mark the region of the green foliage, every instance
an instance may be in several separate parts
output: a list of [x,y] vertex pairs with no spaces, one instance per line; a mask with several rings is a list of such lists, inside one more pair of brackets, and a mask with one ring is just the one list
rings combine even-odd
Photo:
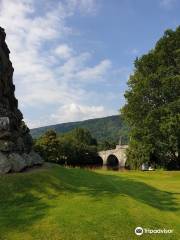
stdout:
[[115,148],[117,144],[116,142],[104,141],[100,142],[98,145],[98,149],[99,151],[104,150],[115,149]]
[[119,140],[119,137],[122,136],[123,143],[127,145],[128,139],[128,132],[129,130],[127,126],[124,122],[121,116],[110,116],[108,117],[100,118],[87,120],[85,121],[79,122],[75,122],[59,124],[50,126],[33,129],[31,129],[31,133],[33,137],[33,138],[37,138],[44,134],[47,130],[52,129],[58,133],[56,134],[63,134],[71,131],[76,128],[80,128],[87,129],[91,134],[91,135],[95,137],[99,143],[106,141],[113,143],[115,142],[117,144]]
[[89,131],[85,129],[78,128],[66,134],[58,136],[55,131],[51,130],[48,131],[35,142],[35,149],[43,156],[46,161],[55,162],[62,164],[73,166],[87,166],[98,165],[100,164],[97,151],[97,141],[91,135]]
[[34,146],[35,150],[40,153],[44,160],[52,162],[59,162],[59,155],[60,145],[57,136],[56,132],[52,130],[48,130],[46,133],[37,140],[35,141]]
[[97,142],[95,138],[93,138],[89,130],[81,128],[75,128],[75,129],[68,133],[64,135],[67,139],[69,139],[73,141],[74,139],[77,143],[81,143],[87,145],[95,145],[96,147],[97,143]]
[[131,139],[128,154],[128,159],[127,164],[133,168],[138,168],[142,162],[148,162],[168,168],[180,168],[180,27],[175,31],[167,30],[162,38],[157,43],[155,48],[147,54],[136,60],[134,73],[130,78],[128,82],[129,89],[126,91],[125,96],[127,102],[122,111],[124,117],[127,121],[131,130],[130,135]]

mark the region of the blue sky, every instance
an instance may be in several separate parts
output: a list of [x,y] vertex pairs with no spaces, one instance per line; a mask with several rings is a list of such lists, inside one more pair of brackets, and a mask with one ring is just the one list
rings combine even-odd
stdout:
[[7,35],[7,42],[11,51],[11,59],[15,68],[14,79],[16,87],[16,95],[19,101],[19,107],[23,113],[25,120],[30,127],[35,127],[64,122],[75,121],[117,114],[120,108],[124,103],[124,93],[127,87],[126,83],[130,74],[133,70],[133,63],[136,57],[140,56],[153,48],[156,42],[162,35],[164,31],[169,28],[175,29],[180,24],[180,0],[174,0],[59,0],[41,0],[37,1],[33,0],[0,0],[0,25],[6,29]]

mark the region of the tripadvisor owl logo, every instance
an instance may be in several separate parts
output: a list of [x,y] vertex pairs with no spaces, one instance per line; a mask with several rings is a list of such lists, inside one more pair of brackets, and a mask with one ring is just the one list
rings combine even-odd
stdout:
[[141,235],[143,234],[143,228],[141,227],[136,227],[135,230],[135,234],[140,236]]
[[166,228],[160,229],[153,229],[138,227],[136,227],[135,230],[135,234],[141,236],[139,235],[146,234],[172,234],[174,230],[172,229],[164,229]]

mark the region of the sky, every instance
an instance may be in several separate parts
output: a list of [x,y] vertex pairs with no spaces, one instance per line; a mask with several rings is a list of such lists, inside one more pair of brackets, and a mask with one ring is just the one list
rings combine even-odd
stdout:
[[147,52],[154,47],[156,43],[166,29],[175,29],[180,23],[180,0],[58,0],[0,0],[0,26],[5,28],[7,36],[6,40],[11,52],[10,56],[14,69],[14,81],[16,88],[15,94],[19,102],[19,107],[23,114],[26,122],[30,128],[66,122],[76,121],[118,114],[120,108],[125,104],[124,94],[127,89],[127,82],[129,77],[133,72],[133,68],[134,60]]

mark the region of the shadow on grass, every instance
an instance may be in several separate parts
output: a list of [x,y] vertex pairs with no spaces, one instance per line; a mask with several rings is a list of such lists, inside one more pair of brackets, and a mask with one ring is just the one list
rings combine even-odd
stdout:
[[21,232],[30,227],[39,220],[43,218],[47,213],[49,208],[49,204],[47,204],[47,199],[50,194],[48,189],[51,182],[46,184],[46,181],[48,181],[48,177],[44,174],[36,172],[36,174],[22,173],[3,176],[0,176],[0,239],[6,239],[7,234],[9,230],[15,230]]
[[[119,195],[125,195],[130,197],[138,201],[146,204],[157,209],[167,211],[175,211],[179,210],[179,206],[177,204],[175,200],[175,194],[180,194],[180,193],[174,193],[160,190],[145,183],[130,178],[126,175],[119,173],[119,175],[109,175],[107,170],[107,174],[103,174],[88,170],[74,169],[63,169],[63,172],[56,172],[56,176],[60,178],[64,182],[66,191],[82,194],[88,195],[95,198],[110,197],[115,197]],[[57,183],[52,186],[57,189],[60,187]]]
[[86,195],[100,201],[104,197],[112,198],[121,195],[126,195],[142,203],[144,203],[152,207],[165,211],[175,211],[179,209],[175,201],[174,193],[162,191],[146,184],[129,178],[121,173],[118,175],[103,174],[91,171],[78,169],[69,169],[57,167],[51,169],[40,172],[26,173],[8,176],[0,177],[0,236],[4,236],[4,235],[8,229],[15,229],[19,231],[23,231],[46,216],[48,216],[48,210],[53,207],[55,207],[53,200],[60,197],[65,193]]

